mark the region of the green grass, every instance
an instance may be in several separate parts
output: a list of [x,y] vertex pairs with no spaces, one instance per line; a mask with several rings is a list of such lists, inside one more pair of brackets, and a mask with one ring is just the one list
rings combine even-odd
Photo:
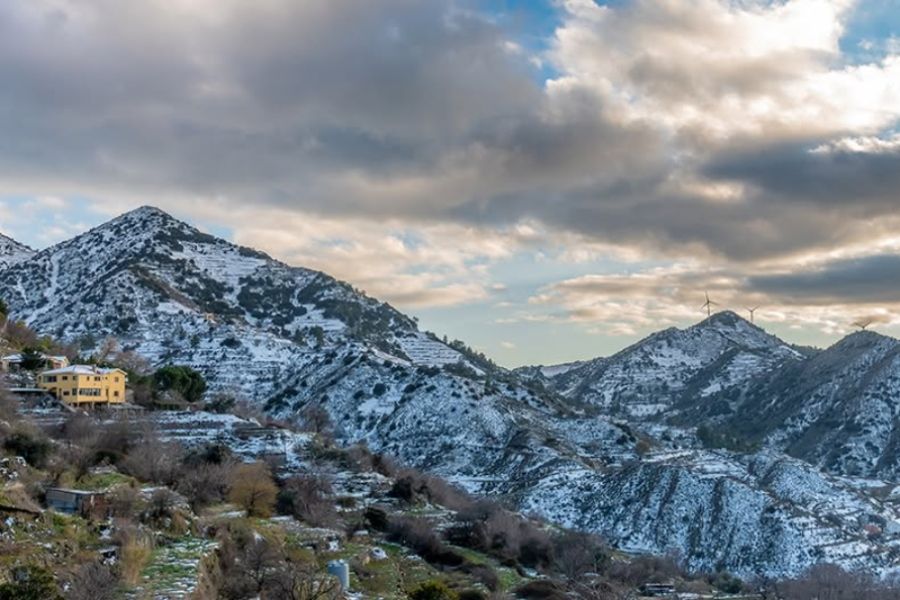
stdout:
[[141,575],[141,582],[136,591],[162,593],[173,593],[187,590],[196,585],[202,560],[215,548],[215,544],[207,540],[191,536],[186,536],[169,544],[159,547],[154,550],[148,563]]
[[77,480],[76,487],[80,489],[102,491],[124,484],[131,485],[136,481],[133,478],[116,472],[110,472],[106,473],[92,473],[84,476]]

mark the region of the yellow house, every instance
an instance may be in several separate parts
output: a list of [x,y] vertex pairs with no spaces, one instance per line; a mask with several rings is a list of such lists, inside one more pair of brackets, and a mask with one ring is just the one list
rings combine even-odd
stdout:
[[119,404],[125,402],[126,379],[126,373],[120,369],[108,369],[100,368],[90,365],[73,365],[68,367],[44,371],[38,377],[38,386],[52,394],[60,401],[72,405],[86,405],[91,407],[104,404]]

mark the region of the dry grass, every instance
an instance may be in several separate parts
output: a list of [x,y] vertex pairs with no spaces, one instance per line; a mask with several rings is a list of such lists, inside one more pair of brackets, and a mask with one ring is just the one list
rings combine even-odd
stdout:
[[153,548],[153,541],[149,536],[135,530],[131,530],[124,534],[120,546],[120,572],[123,581],[130,585],[136,585],[140,580],[140,575],[152,556]]

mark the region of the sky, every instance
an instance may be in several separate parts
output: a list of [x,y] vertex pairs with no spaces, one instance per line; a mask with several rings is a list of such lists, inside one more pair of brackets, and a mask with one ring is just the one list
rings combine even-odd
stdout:
[[242,0],[8,0],[0,6],[0,231],[35,248],[47,247],[139,205],[155,205],[214,234],[267,252],[286,263],[321,269],[419,318],[423,327],[467,342],[507,366],[557,363],[610,354],[652,331],[699,321],[706,291],[722,310],[758,306],[756,322],[792,342],[824,346],[847,334],[862,317],[883,333],[900,336],[900,0],[369,0],[365,2]]

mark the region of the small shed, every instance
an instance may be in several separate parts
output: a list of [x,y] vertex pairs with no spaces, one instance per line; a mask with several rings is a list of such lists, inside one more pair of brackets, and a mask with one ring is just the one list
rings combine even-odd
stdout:
[[96,515],[106,510],[106,492],[60,488],[49,488],[46,492],[46,500],[48,507],[59,512],[89,516]]
[[670,583],[648,582],[640,586],[639,590],[642,596],[647,597],[673,597],[676,593],[676,589],[674,585]]

